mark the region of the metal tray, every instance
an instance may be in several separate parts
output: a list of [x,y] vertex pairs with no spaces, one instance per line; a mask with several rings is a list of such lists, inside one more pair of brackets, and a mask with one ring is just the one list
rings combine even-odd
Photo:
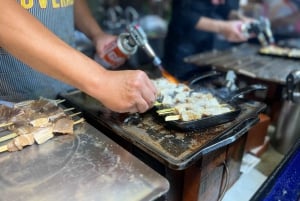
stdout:
[[[154,112],[156,118],[164,124],[167,128],[174,129],[181,131],[195,131],[205,129],[209,127],[216,126],[233,120],[240,114],[241,110],[239,106],[235,104],[231,103],[227,103],[231,110],[230,112],[223,113],[223,114],[205,117],[204,117],[200,119],[188,121],[177,120],[171,121],[165,121],[164,116],[162,116],[158,115],[156,111],[160,108],[155,107],[153,111],[153,114]],[[221,103],[226,103],[222,101]]]
[[[130,150],[147,164],[150,160],[156,171],[162,164],[171,169],[178,170],[185,169],[200,159],[202,155],[210,153],[235,141],[249,130],[254,124],[258,122],[258,113],[266,109],[265,104],[259,102],[244,100],[238,103],[241,108],[241,112],[236,119],[227,123],[214,127],[207,128],[203,131],[187,132],[182,132],[170,129],[166,129],[165,125],[156,119],[151,111],[138,115],[135,119],[135,115],[121,114],[113,112],[106,108],[98,101],[80,91],[62,93],[59,97],[67,100],[63,103],[68,107],[74,107],[80,110],[87,121],[120,144]],[[152,162],[158,160],[161,164],[157,163]],[[130,120],[125,123],[125,119]],[[134,118],[128,118],[132,116]]]
[[266,90],[266,87],[262,85],[251,85],[244,88],[238,90],[234,92],[228,94],[226,98],[224,97],[219,97],[218,95],[214,94],[213,94],[215,98],[217,98],[221,105],[222,104],[227,104],[230,109],[231,107],[231,111],[219,115],[215,115],[201,118],[196,120],[188,121],[177,120],[171,121],[165,121],[164,117],[163,116],[159,116],[156,111],[163,108],[156,107],[152,110],[156,118],[160,121],[168,128],[177,130],[182,131],[194,131],[201,130],[205,129],[232,121],[237,117],[238,117],[241,111],[241,109],[238,104],[235,103],[236,99],[242,95],[245,94],[258,90]]
[[166,179],[125,150],[88,123],[84,123],[75,129],[75,135],[66,135],[58,136],[44,144],[40,145],[33,145],[18,152],[0,154],[0,190],[1,196],[0,200],[10,200],[19,201],[23,200],[64,201],[74,201],[78,200],[83,201],[99,200],[124,201],[144,201],[155,200],[167,192],[169,188],[169,183]]

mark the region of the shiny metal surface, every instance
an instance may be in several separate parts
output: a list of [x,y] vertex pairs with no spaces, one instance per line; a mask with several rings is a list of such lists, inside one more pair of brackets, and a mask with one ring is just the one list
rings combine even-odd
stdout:
[[121,114],[115,113],[107,109],[97,101],[89,96],[79,91],[75,91],[61,95],[73,106],[80,108],[83,112],[87,120],[91,122],[100,129],[107,129],[114,134],[119,136],[127,141],[131,144],[136,146],[171,169],[180,170],[185,169],[192,165],[204,155],[217,149],[225,146],[233,142],[247,132],[254,124],[258,122],[258,113],[265,109],[265,105],[257,102],[248,102],[240,105],[242,110],[239,116],[233,121],[220,125],[205,129],[188,132],[181,132],[167,127],[156,119],[151,111],[141,114],[136,118],[132,118],[131,122],[125,124],[124,120],[128,118],[128,114]]
[[285,101],[281,110],[278,121],[274,138],[272,139],[274,148],[283,154],[287,154],[288,152],[294,144],[295,143],[300,139],[300,105],[291,101]]
[[0,153],[0,200],[21,201],[27,200],[34,201],[138,201],[154,200],[168,191],[169,185],[168,181],[118,145],[109,139],[96,129],[85,122],[84,124],[76,127],[74,135],[57,136],[46,143],[41,145],[33,145],[18,152],[6,153]]
[[210,65],[216,68],[216,69],[228,71],[229,70],[233,70],[238,73],[250,77],[281,84],[285,84],[286,76],[292,71],[296,70],[300,70],[299,60],[296,60],[284,58],[267,56],[258,54],[259,46],[247,44],[244,44],[225,51],[215,51],[207,52],[190,56],[185,58],[185,61],[189,63],[193,63],[200,66]]

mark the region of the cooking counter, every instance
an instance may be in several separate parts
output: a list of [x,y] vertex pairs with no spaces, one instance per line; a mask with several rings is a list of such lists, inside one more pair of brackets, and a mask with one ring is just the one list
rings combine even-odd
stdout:
[[76,107],[83,111],[87,120],[93,122],[92,125],[99,126],[106,128],[130,142],[154,157],[156,159],[172,169],[179,170],[187,168],[204,155],[217,149],[225,146],[233,142],[250,129],[254,124],[258,122],[258,113],[265,109],[265,105],[261,103],[253,101],[249,101],[245,102],[240,105],[242,112],[234,121],[202,130],[186,132],[165,128],[165,125],[158,121],[151,111],[138,116],[125,114],[120,114],[112,112],[104,107],[97,101],[89,96],[80,91],[74,91],[61,96],[69,101],[72,107]]
[[200,130],[185,132],[180,131],[169,128],[156,118],[152,111],[137,115],[132,115],[115,113],[107,109],[97,101],[79,90],[61,94],[61,98],[66,99],[66,106],[74,107],[83,112],[83,116],[94,126],[158,172],[167,178],[170,184],[170,188],[164,199],[167,201],[189,201],[194,200],[209,201],[218,200],[222,193],[236,181],[240,174],[240,166],[248,131],[255,124],[259,121],[258,114],[265,109],[265,104],[259,102],[242,100],[239,106],[241,107],[241,111],[237,118],[230,122],[216,126]]
[[41,145],[34,145],[25,148],[21,151],[9,153],[1,153],[0,158],[0,200],[10,200],[19,201],[24,200],[55,201],[87,201],[96,200],[115,201],[119,200],[126,201],[139,201],[154,200],[167,192],[169,188],[169,184],[166,179],[150,168],[124,149],[108,138],[99,131],[86,122],[75,127],[75,135],[69,135],[57,136],[46,143]]
[[199,66],[212,66],[219,70],[224,71],[233,70],[239,74],[244,75],[248,77],[270,82],[278,84],[285,84],[287,75],[294,70],[300,70],[299,59],[291,59],[279,57],[262,55],[258,54],[260,46],[245,43],[245,44],[240,45],[224,51],[211,51],[203,53],[192,55],[185,58],[186,62],[195,64]]

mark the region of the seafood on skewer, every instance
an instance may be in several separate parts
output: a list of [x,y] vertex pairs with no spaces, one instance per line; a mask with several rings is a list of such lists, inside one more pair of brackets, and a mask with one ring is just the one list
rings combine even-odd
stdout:
[[7,134],[4,136],[0,137],[0,143],[10,140],[9,142],[4,145],[0,147],[0,152],[9,151],[9,152],[21,150],[26,146],[29,146],[35,143],[38,144],[42,144],[46,142],[53,137],[58,134],[74,134],[74,125],[78,124],[84,121],[83,117],[75,122],[72,118],[81,113],[79,112],[68,115],[66,112],[73,110],[74,108],[63,109],[57,106],[56,101],[50,101],[46,99],[40,99],[42,100],[31,101],[25,101],[14,105],[14,107],[8,107],[0,104],[0,112],[1,116],[0,121],[0,129],[5,129],[12,131],[12,133]]
[[161,116],[166,116],[164,121],[173,121],[178,120],[187,121],[198,120],[205,117],[223,114],[232,111],[232,109],[229,105],[225,103],[221,103],[212,93],[206,92],[195,91],[186,85],[182,84],[176,84],[168,82],[166,79],[160,78],[152,81],[158,90],[160,99],[155,105],[159,109],[155,112]]

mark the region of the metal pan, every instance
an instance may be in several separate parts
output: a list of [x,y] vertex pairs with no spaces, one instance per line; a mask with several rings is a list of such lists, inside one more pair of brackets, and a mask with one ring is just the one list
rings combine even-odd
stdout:
[[220,104],[227,104],[228,107],[230,107],[231,111],[218,115],[216,115],[204,117],[200,119],[188,121],[177,120],[171,121],[165,121],[164,117],[157,114],[156,110],[160,109],[162,108],[156,107],[154,108],[153,113],[154,113],[156,118],[168,128],[180,131],[195,131],[209,128],[210,127],[216,126],[232,121],[237,117],[238,117],[241,111],[241,109],[237,103],[236,101],[238,97],[247,93],[258,90],[265,90],[266,88],[265,86],[261,85],[251,85],[230,94],[225,98],[221,98],[215,94],[213,95],[219,100]]

